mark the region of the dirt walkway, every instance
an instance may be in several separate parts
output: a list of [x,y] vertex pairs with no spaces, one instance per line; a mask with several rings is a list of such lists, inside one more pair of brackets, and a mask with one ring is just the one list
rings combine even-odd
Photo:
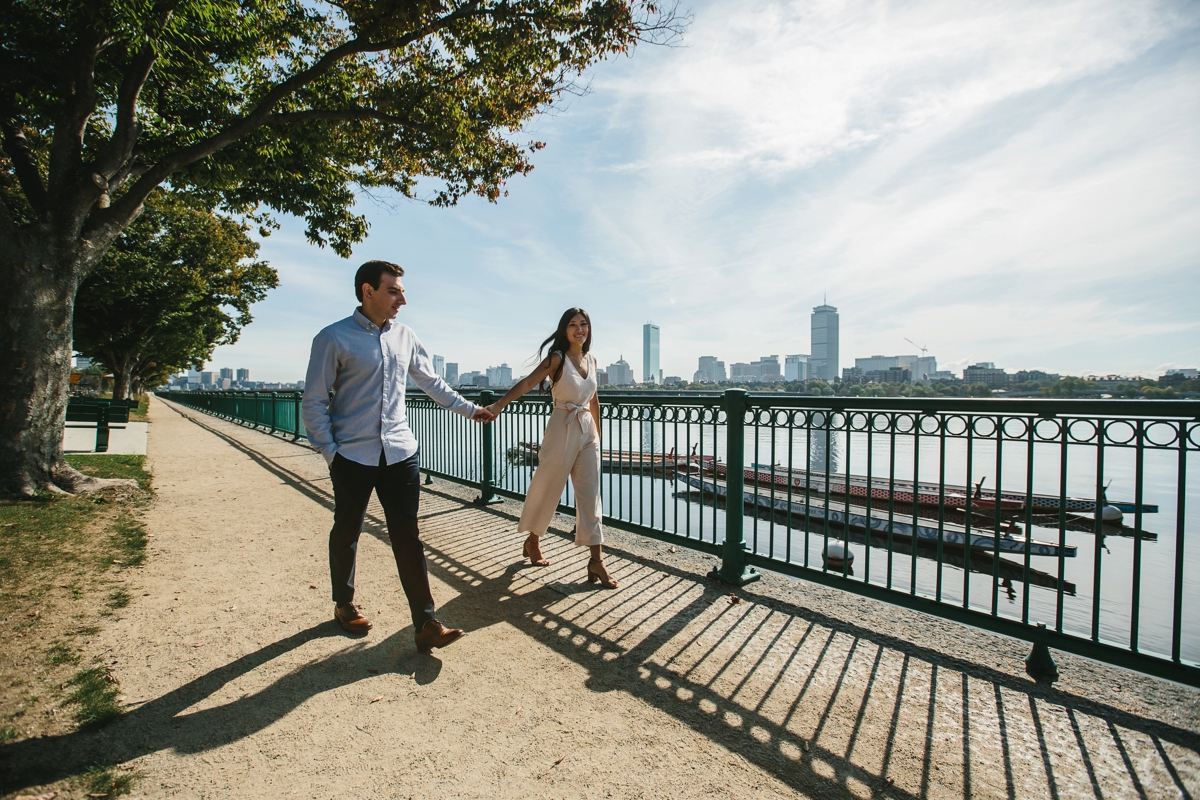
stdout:
[[1193,796],[1200,793],[1200,693],[1063,655],[1064,680],[1056,689],[1034,685],[1020,672],[1023,644],[773,575],[730,598],[702,577],[711,559],[614,531],[609,566],[623,586],[617,593],[591,589],[582,580],[586,552],[567,543],[568,519],[545,548],[554,566],[538,570],[520,562],[514,503],[481,509],[468,489],[438,481],[423,497],[422,523],[441,619],[470,631],[463,641],[430,657],[418,654],[377,505],[373,505],[359,552],[359,598],[377,625],[366,639],[345,638],[331,621],[326,548],[332,498],[322,458],[303,446],[155,401],[148,449],[158,495],[150,514],[151,554],[127,613],[102,636],[101,651],[120,680],[130,712],[102,731],[34,741],[9,757],[26,759],[38,783],[84,763],[136,762],[137,795],[147,797],[506,797],[635,798]]

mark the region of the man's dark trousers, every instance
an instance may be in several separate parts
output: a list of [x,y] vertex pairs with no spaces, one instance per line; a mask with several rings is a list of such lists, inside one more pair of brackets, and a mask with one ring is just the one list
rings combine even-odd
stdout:
[[400,579],[408,601],[414,625],[418,631],[436,615],[431,593],[424,550],[419,537],[418,514],[420,494],[419,453],[389,466],[381,453],[379,466],[367,466],[336,455],[330,467],[335,502],[334,523],[330,533],[329,556],[334,601],[340,604],[353,602],[357,546],[372,490],[376,492],[383,510]]

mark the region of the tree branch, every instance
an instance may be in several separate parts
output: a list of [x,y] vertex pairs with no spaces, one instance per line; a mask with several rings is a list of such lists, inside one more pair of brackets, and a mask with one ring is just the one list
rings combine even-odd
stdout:
[[11,120],[6,120],[1,124],[3,128],[3,149],[11,160],[23,193],[39,218],[46,212],[46,191],[32,151],[22,129],[15,126]]
[[286,79],[266,94],[253,110],[206,139],[163,156],[111,207],[100,212],[89,229],[96,230],[114,225],[122,227],[136,216],[142,204],[151,191],[179,168],[199,160],[241,139],[266,123],[274,107],[284,98],[322,77],[344,59],[357,54],[403,48],[473,14],[480,0],[474,0],[455,11],[403,36],[380,42],[369,41],[369,32],[362,37],[351,40],[329,51],[310,67]]
[[84,134],[88,120],[95,111],[96,99],[94,76],[95,63],[105,38],[100,31],[92,28],[88,37],[81,36],[80,40],[72,50],[71,63],[64,69],[71,91],[65,102],[62,115],[55,125],[51,144],[47,193],[54,197],[77,170],[82,154]]
[[372,120],[389,124],[394,124],[432,134],[433,127],[415,122],[407,118],[385,113],[371,108],[354,108],[342,110],[312,110],[271,114],[264,124],[272,125],[279,124],[292,124],[310,121],[325,120],[345,121]]
[[140,128],[137,117],[137,105],[140,94],[158,57],[157,51],[147,43],[140,51],[123,77],[119,91],[116,113],[116,128],[110,141],[95,163],[95,170],[107,179],[112,179],[130,159]]

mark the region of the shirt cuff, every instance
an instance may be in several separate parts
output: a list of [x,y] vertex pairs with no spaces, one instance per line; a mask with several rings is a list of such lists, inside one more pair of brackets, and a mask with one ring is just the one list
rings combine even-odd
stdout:
[[321,450],[322,454],[327,462],[327,465],[331,465],[336,456],[337,452],[336,446],[331,446]]
[[466,401],[464,404],[458,405],[451,410],[469,419],[474,417],[473,416],[483,408],[470,401]]

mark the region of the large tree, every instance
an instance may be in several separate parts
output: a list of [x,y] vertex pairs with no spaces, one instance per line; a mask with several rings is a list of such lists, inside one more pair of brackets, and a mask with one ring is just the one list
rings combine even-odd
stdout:
[[144,213],[116,240],[100,264],[83,283],[76,299],[74,319],[74,348],[106,366],[114,377],[113,398],[125,399],[131,386],[153,381],[155,386],[168,375],[185,367],[201,367],[210,358],[215,345],[235,343],[242,328],[251,321],[250,307],[279,283],[276,272],[264,262],[252,260],[260,247],[249,236],[246,224],[197,206],[190,197],[160,191],[148,199]]
[[40,488],[85,489],[88,481],[62,461],[61,442],[76,290],[161,184],[192,193],[231,212],[249,214],[263,208],[305,217],[308,237],[346,256],[367,226],[352,210],[356,190],[381,186],[418,197],[417,179],[428,175],[433,185],[422,193],[435,204],[451,204],[469,193],[497,199],[507,178],[531,170],[530,154],[542,145],[513,138],[523,123],[575,88],[587,66],[647,39],[667,39],[679,32],[679,16],[638,0],[0,0],[0,281],[4,288],[0,342],[0,492],[30,493]]

